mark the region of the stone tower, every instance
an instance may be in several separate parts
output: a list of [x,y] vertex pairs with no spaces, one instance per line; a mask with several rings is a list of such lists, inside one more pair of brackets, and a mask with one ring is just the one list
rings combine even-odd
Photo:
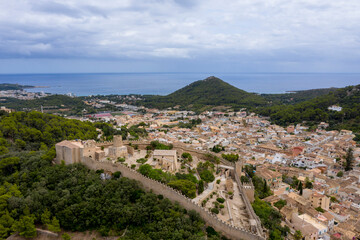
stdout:
[[113,146],[115,147],[119,147],[123,146],[122,137],[121,135],[114,135],[113,138]]

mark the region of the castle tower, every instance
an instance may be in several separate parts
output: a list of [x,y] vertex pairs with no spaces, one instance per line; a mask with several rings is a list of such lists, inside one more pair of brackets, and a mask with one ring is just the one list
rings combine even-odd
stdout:
[[115,147],[119,147],[123,146],[122,137],[121,135],[114,135],[113,138],[113,146]]

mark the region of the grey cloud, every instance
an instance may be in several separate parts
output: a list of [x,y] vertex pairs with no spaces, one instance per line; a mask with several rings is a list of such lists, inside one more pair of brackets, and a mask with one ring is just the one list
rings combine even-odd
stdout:
[[248,0],[237,1],[229,0],[220,1],[216,0],[199,1],[183,0],[156,0],[110,1],[86,0],[40,1],[20,0],[15,3],[4,0],[0,0],[0,8],[6,10],[0,16],[0,58],[42,58],[95,59],[160,61],[175,60],[192,62],[207,61],[211,59],[239,62],[239,61],[278,63],[289,62],[310,65],[312,61],[360,61],[360,17],[358,13],[360,6],[359,0],[342,0],[331,2],[324,0],[314,0],[310,2],[306,0],[293,1],[275,0],[262,1]]

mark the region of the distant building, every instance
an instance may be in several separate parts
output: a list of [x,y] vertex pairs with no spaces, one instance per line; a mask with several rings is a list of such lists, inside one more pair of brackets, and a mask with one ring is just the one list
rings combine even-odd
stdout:
[[328,109],[328,110],[335,111],[339,112],[342,111],[342,107],[335,105],[331,105],[333,106],[329,106]]

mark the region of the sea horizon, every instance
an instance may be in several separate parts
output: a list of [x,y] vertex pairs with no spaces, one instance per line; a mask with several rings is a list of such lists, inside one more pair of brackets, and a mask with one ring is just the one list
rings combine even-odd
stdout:
[[304,90],[336,87],[336,88],[360,84],[360,73],[335,73],[303,72],[299,73],[291,72],[247,72],[152,72],[109,72],[105,73],[16,73],[0,74],[0,83],[8,83],[37,86],[41,86],[45,88],[26,89],[27,91],[36,92],[45,92],[55,94],[61,94],[72,93],[78,96],[119,94],[120,95],[135,94],[148,95],[165,95],[175,91],[195,81],[201,80],[211,76],[215,76],[236,87],[243,90],[260,94],[265,93],[283,93]]

